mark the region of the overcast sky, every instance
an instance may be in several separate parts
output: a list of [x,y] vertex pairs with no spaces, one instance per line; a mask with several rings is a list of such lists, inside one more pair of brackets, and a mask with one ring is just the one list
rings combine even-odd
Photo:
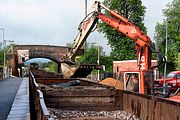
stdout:
[[[85,0],[0,0],[0,28],[5,28],[5,40],[14,40],[18,44],[28,44],[55,45],[62,46],[68,43],[73,42],[78,32],[77,28],[80,22],[84,17]],[[148,30],[148,34],[152,40],[154,33],[154,27],[157,22],[162,22],[163,18],[162,13],[162,9],[164,9],[167,3],[168,3],[172,0],[142,0],[143,4],[146,8],[145,24]],[[107,45],[107,40],[103,39],[103,35],[95,32],[91,34],[87,41],[90,42],[96,42],[104,47],[104,50],[109,54],[110,49]],[[94,0],[88,0],[88,8],[90,8]],[[0,34],[0,40],[2,43],[2,31]]]

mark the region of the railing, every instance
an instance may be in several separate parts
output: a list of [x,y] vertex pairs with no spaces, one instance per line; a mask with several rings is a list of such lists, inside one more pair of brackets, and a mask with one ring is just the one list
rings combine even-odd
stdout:
[[29,82],[30,96],[30,103],[31,119],[34,120],[52,120],[54,119],[50,117],[50,113],[49,113],[45,104],[43,94],[40,90],[38,84],[36,83],[36,79],[32,73],[31,70],[29,76],[29,80],[30,84]]

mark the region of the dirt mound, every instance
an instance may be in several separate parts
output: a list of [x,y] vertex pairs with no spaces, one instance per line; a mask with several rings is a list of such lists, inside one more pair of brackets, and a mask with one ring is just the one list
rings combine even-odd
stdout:
[[102,84],[115,87],[117,89],[123,89],[123,82],[112,78],[107,78],[103,80],[98,83]]

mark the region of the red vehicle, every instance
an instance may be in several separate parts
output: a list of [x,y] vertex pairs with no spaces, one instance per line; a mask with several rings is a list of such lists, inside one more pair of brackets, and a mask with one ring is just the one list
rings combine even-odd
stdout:
[[173,71],[169,73],[165,79],[164,81],[164,78],[160,79],[157,80],[156,83],[158,86],[163,86],[163,85],[165,81],[165,84],[172,87],[172,89],[175,89],[180,88],[180,71]]

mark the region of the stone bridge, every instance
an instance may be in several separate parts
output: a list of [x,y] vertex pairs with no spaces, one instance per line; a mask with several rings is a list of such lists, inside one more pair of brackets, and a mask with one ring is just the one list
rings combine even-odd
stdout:
[[[70,48],[68,47],[59,46],[41,45],[15,45],[17,46],[13,46],[8,52],[7,57],[7,73],[11,72],[12,74],[13,75],[18,76],[18,67],[20,67],[20,64],[30,59],[35,58],[46,58],[55,61],[58,65],[58,72],[60,72],[60,63],[63,57],[64,58],[65,58],[67,54],[70,50]],[[76,55],[81,55],[83,54],[83,50],[79,50],[78,54]]]

